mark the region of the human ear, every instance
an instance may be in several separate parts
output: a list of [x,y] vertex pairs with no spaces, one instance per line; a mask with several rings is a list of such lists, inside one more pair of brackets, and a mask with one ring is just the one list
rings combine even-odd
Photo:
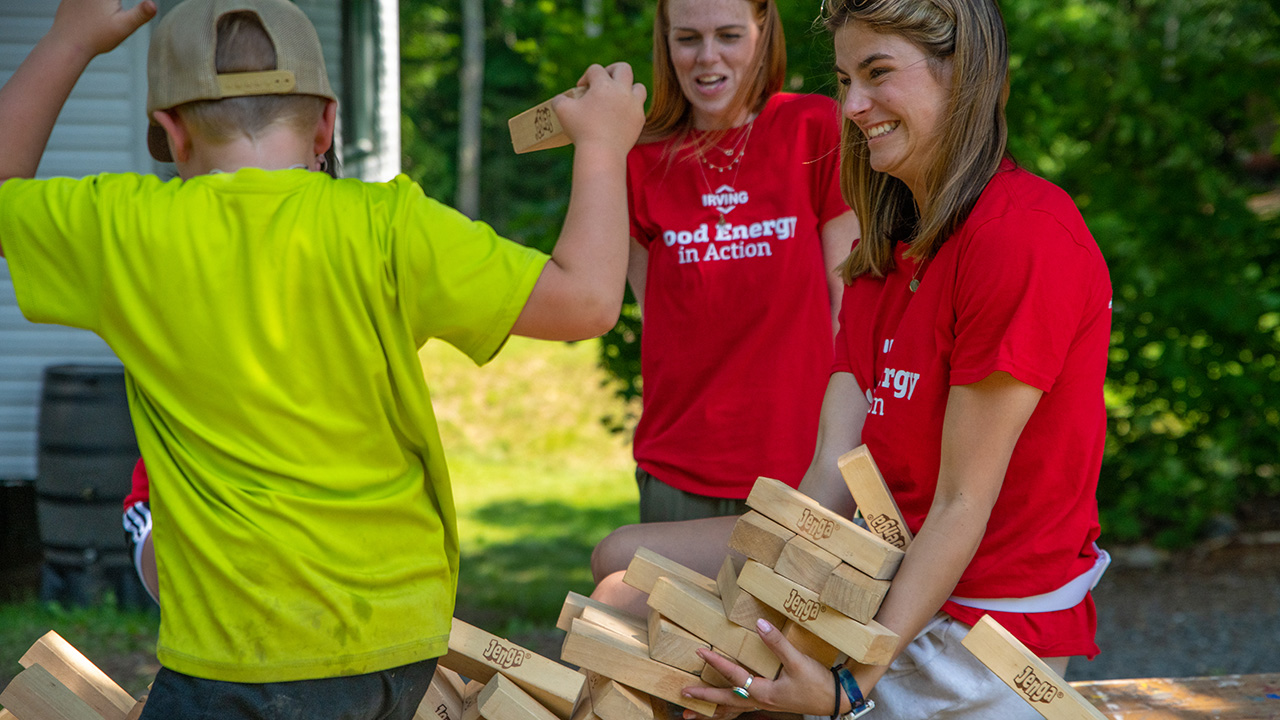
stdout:
[[317,122],[313,143],[313,153],[318,156],[326,153],[332,144],[334,131],[336,124],[337,101],[328,100]]
[[184,163],[188,161],[191,155],[191,133],[186,127],[180,115],[174,110],[158,110],[153,112],[153,118],[165,131],[171,155],[176,163]]

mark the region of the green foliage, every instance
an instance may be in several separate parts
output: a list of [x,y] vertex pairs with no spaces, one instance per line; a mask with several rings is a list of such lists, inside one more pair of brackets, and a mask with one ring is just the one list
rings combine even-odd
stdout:
[[[1012,90],[1009,108],[1011,150],[1024,165],[1072,193],[1109,262],[1115,294],[1114,331],[1106,391],[1109,431],[1099,496],[1107,538],[1126,541],[1144,538],[1173,546],[1194,540],[1214,514],[1230,514],[1259,499],[1280,497],[1280,392],[1280,214],[1258,215],[1245,202],[1278,181],[1274,173],[1246,171],[1246,160],[1280,153],[1280,18],[1269,0],[1002,0],[1012,49]],[[505,119],[572,85],[588,63],[627,60],[649,84],[652,1],[603,0],[600,35],[586,38],[581,0],[489,1],[481,215],[504,234],[545,249],[553,245],[566,204],[571,155],[567,148],[520,156],[511,154]],[[452,199],[457,135],[457,7],[412,0],[402,3],[406,171],[442,201]],[[779,2],[789,43],[788,90],[834,94],[830,40],[813,22],[817,4]],[[639,312],[629,303],[617,327],[601,344],[601,362],[626,398],[639,396]],[[606,418],[618,430],[634,424],[634,404]]]

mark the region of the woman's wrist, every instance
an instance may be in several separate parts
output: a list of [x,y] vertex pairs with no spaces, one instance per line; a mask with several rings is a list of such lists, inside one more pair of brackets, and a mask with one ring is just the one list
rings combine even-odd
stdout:
[[834,706],[835,710],[830,720],[857,718],[874,708],[874,703],[866,698],[857,680],[852,673],[843,663],[831,668],[835,693]]

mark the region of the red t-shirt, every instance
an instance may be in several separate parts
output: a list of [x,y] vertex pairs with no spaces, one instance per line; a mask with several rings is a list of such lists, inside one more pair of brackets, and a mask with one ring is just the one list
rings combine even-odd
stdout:
[[149,478],[142,458],[139,458],[134,467],[131,478],[131,490],[128,496],[124,499],[123,507],[126,511],[135,504],[139,502],[149,501]]
[[[1096,557],[1092,544],[1099,534],[1096,493],[1105,437],[1104,379],[1111,323],[1111,285],[1106,263],[1071,199],[1059,188],[1006,162],[985,189],[969,218],[917,275],[918,264],[901,256],[907,245],[900,245],[895,269],[885,280],[863,276],[845,291],[834,371],[852,372],[872,403],[861,435],[889,484],[911,530],[919,531],[933,499],[939,470],[942,425],[950,386],[974,383],[999,370],[1045,392],[1018,440],[981,544],[952,594],[970,598],[1028,597],[1052,591],[1091,567]],[[1091,596],[1074,608],[1045,614],[989,613],[1040,656],[1096,655],[1096,619]],[[971,625],[988,612],[947,602],[942,610]],[[908,289],[913,276],[921,278],[917,293]]]
[[[825,222],[848,211],[838,185],[838,110],[830,97],[780,94],[772,97],[747,134],[730,133],[721,143],[727,147],[743,136],[746,148],[738,164],[720,172],[684,152],[672,158],[668,141],[637,146],[627,159],[631,236],[648,250],[641,351],[643,410],[634,441],[635,458],[642,469],[678,489],[712,497],[745,498],[758,476],[772,477],[796,486],[812,458],[820,408],[833,351],[829,297],[819,233]],[[732,165],[732,157],[712,149],[707,152],[716,166]]]

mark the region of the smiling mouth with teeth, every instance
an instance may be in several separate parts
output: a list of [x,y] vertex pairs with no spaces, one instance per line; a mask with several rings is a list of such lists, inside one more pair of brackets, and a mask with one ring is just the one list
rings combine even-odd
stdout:
[[899,126],[900,122],[891,122],[878,125],[867,130],[865,132],[868,139],[874,139],[884,135],[894,130]]
[[705,76],[697,79],[697,83],[703,85],[711,85],[716,84],[726,79],[724,75],[713,75],[711,76]]

